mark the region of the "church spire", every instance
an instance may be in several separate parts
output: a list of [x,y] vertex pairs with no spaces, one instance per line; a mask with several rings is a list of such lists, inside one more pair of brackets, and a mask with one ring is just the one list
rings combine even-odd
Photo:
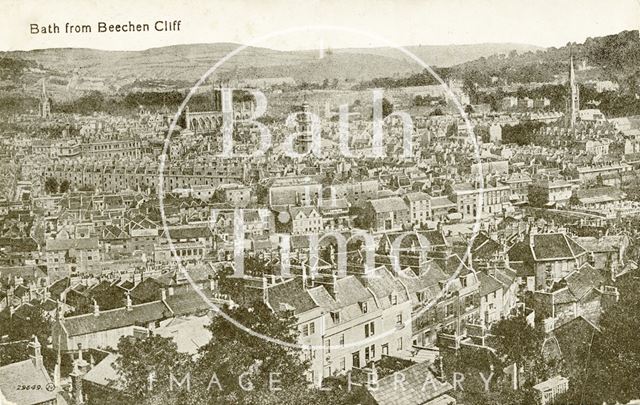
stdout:
[[46,91],[46,78],[42,78],[42,91],[40,99],[39,111],[39,115],[43,118],[49,118],[51,114],[51,103]]

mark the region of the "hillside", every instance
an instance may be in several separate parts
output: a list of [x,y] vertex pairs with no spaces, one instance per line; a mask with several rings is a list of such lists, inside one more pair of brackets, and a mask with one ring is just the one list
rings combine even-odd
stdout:
[[[515,50],[519,53],[532,51],[543,50],[544,48],[532,45],[512,43],[485,43],[483,44],[443,45],[436,46],[432,45],[406,46],[404,48],[421,59],[431,67],[448,67],[457,65],[483,57],[487,57],[492,55],[507,54]],[[334,53],[347,53],[366,54],[383,56],[405,60],[413,60],[408,56],[399,50],[388,48],[348,48],[335,50]]]
[[638,92],[638,84],[640,84],[640,36],[638,31],[634,30],[606,36],[586,39],[584,43],[571,43],[559,48],[549,48],[543,51],[519,53],[513,52],[506,56],[499,56],[481,57],[476,60],[458,65],[452,68],[453,75],[472,81],[481,85],[490,85],[492,76],[497,77],[509,83],[548,82],[560,79],[568,74],[568,63],[571,52],[573,54],[578,77],[582,79],[591,79],[610,80],[620,83],[623,89]]
[[[91,49],[67,48],[9,52],[0,53],[0,57],[23,60],[40,68],[27,70],[21,79],[30,94],[38,90],[34,83],[44,76],[53,78],[52,92],[63,97],[71,97],[88,90],[113,92],[132,83],[151,80],[150,87],[173,89],[187,87],[201,77],[207,70],[239,45],[230,43],[167,46],[140,51],[106,51]],[[222,77],[255,78],[288,76],[299,82],[320,82],[326,79],[357,81],[377,77],[395,77],[415,73],[423,70],[419,65],[394,48],[372,48],[342,49],[326,52],[323,58],[319,58],[319,51],[280,51],[250,46],[220,66],[218,75]],[[506,53],[513,49],[524,51],[539,48],[527,45],[511,44],[480,44],[476,45],[433,46],[412,46],[406,48],[433,66],[447,66],[498,53]],[[22,87],[16,82],[16,88]]]

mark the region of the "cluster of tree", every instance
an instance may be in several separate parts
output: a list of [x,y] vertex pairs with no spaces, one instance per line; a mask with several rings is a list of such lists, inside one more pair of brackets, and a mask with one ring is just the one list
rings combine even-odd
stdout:
[[[358,90],[373,88],[390,88],[405,87],[418,86],[437,85],[442,83],[426,69],[422,72],[418,73],[402,78],[390,78],[392,77],[375,78],[369,81],[362,82],[353,87]],[[446,80],[450,75],[450,68],[435,68],[434,71],[442,80]]]
[[612,79],[625,84],[628,89],[636,89],[640,78],[640,69],[637,68],[640,51],[640,39],[637,31],[624,31],[618,34],[596,38],[588,38],[583,44],[569,43],[565,47],[556,48],[552,47],[545,50],[531,51],[519,54],[514,51],[508,55],[496,55],[485,57],[450,68],[455,77],[467,79],[482,86],[492,85],[492,77],[497,77],[510,83],[552,82],[556,75],[568,72],[569,53],[573,53],[575,61],[587,60],[590,65],[603,69],[600,75],[603,79]]
[[[494,348],[495,352],[479,347],[462,347],[457,350],[442,348],[440,361],[445,378],[455,385],[453,394],[459,401],[470,405],[501,404],[512,404],[533,405],[538,403],[531,387],[540,380],[548,377],[553,368],[553,364],[545,362],[541,354],[544,337],[543,331],[529,325],[524,315],[498,321],[491,329],[492,339],[490,345]],[[507,367],[515,365],[518,389],[513,388],[514,375],[506,372]]]
[[39,103],[38,99],[34,97],[18,94],[10,93],[0,95],[0,113],[9,113],[7,114],[24,113],[30,111],[37,111]]
[[621,188],[625,193],[628,199],[634,201],[640,201],[640,179],[634,177],[633,179],[624,183]]
[[[122,337],[117,349],[120,356],[115,366],[124,385],[124,395],[128,401],[144,404],[179,403],[184,404],[220,404],[224,403],[281,404],[314,404],[333,405],[353,403],[366,403],[366,394],[360,389],[349,390],[342,384],[329,381],[332,385],[331,390],[320,390],[309,384],[306,378],[308,363],[302,360],[300,350],[263,339],[232,323],[223,316],[215,316],[208,327],[213,336],[210,342],[201,348],[196,359],[178,352],[176,344],[169,338],[151,336],[142,338]],[[294,316],[290,314],[275,314],[263,303],[257,301],[249,307],[226,308],[224,312],[248,329],[287,343],[294,343],[298,340]],[[90,395],[90,403],[104,403],[113,399]]]
[[339,81],[337,78],[334,78],[331,82],[330,84],[329,79],[325,78],[322,83],[322,88],[325,89],[332,88],[334,89],[338,87]]
[[56,178],[52,177],[48,177],[45,181],[44,186],[45,190],[48,194],[65,193],[70,190],[70,182],[65,179],[59,182]]
[[0,79],[4,80],[9,79],[15,80],[19,76],[21,76],[24,70],[31,67],[37,67],[37,63],[34,61],[25,60],[16,58],[6,57],[0,57]]
[[[37,337],[44,349],[45,348],[50,336],[51,325],[40,306],[33,305],[24,307],[20,312],[19,316],[14,315],[10,317],[0,319],[0,336],[7,336],[10,343],[4,343],[0,345],[0,366],[24,360],[29,358],[29,352],[27,346],[28,341],[32,340],[33,336]],[[50,352],[43,349],[43,353],[46,365],[52,365],[55,361],[55,356]]]
[[[186,98],[187,93],[176,91],[152,91],[130,92],[125,95],[108,96],[98,91],[92,91],[74,100],[56,104],[52,107],[54,112],[86,114],[92,114],[96,112],[102,112],[113,114],[130,115],[138,112],[140,107],[153,111],[160,111],[165,108],[174,113]],[[211,92],[192,95],[188,104],[193,111],[204,111],[213,109],[213,96]],[[236,90],[233,94],[233,102],[239,102],[253,100],[252,96],[248,91]],[[219,93],[218,89],[213,91]]]
[[439,105],[446,105],[446,101],[443,98],[439,97],[433,97],[429,95],[421,96],[423,95],[418,95],[414,97],[413,101],[413,105],[416,106],[428,106],[435,102]]
[[528,188],[528,202],[530,206],[538,208],[542,208],[547,204],[549,200],[549,196],[548,189],[538,184],[531,184]]
[[511,143],[519,145],[527,145],[535,143],[536,133],[544,124],[540,122],[530,121],[525,121],[511,126],[507,125],[502,128],[502,142],[507,144]]
[[[501,107],[501,102],[504,97],[511,96],[522,98],[528,97],[532,99],[549,98],[549,105],[543,110],[566,111],[569,90],[566,85],[558,84],[546,84],[541,86],[529,89],[521,86],[515,93],[506,93],[500,89],[490,92],[477,92],[474,90],[470,90],[471,98],[474,103],[483,103],[490,104],[492,110],[499,111]],[[591,107],[600,109],[607,117],[614,117],[634,115],[640,114],[640,99],[636,98],[636,94],[614,91],[609,91],[597,92],[595,88],[591,86],[580,84],[580,96],[583,109]]]
[[609,308],[603,313],[599,324],[600,332],[594,331],[588,344],[578,343],[575,352],[576,359],[572,362],[572,367],[564,371],[569,377],[569,391],[561,402],[568,404],[591,403],[628,403],[632,400],[640,398],[640,341],[637,337],[640,324],[637,312],[640,307],[640,280],[631,274],[618,280],[617,284],[620,294],[620,301],[614,306]]

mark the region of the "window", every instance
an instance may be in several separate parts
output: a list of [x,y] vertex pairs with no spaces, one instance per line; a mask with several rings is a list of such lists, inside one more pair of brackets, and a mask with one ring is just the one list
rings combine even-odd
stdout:
[[466,276],[464,276],[460,278],[461,283],[462,287],[466,287],[467,285],[467,283]]
[[331,343],[330,339],[326,339],[325,342],[325,353],[330,353],[331,349]]
[[344,357],[342,357],[340,361],[340,370],[345,371],[346,369],[346,358]]
[[345,342],[345,339],[344,334],[341,334],[340,337],[339,342],[341,346],[344,346]]
[[451,316],[454,315],[453,304],[454,303],[450,303],[446,305],[445,310],[445,317]]
[[370,362],[369,361],[376,359],[375,358],[375,345],[371,345],[370,347],[366,347],[365,350],[365,364]]
[[315,332],[315,324],[314,322],[310,322],[303,325],[302,326],[302,335],[305,336],[309,336],[314,334]]
[[330,312],[330,315],[334,324],[336,324],[340,322],[340,313],[337,311],[334,311]]
[[398,338],[397,343],[397,351],[403,350],[403,340],[400,336],[400,338]]
[[374,321],[368,322],[370,323],[365,324],[365,337],[367,337],[367,338],[375,334],[375,326]]
[[360,368],[360,356],[359,351],[357,352],[352,353],[352,367],[356,368]]
[[381,350],[381,354],[384,356],[388,356],[389,352],[389,345],[390,344],[386,343],[382,345]]
[[391,305],[397,305],[397,295],[393,294],[391,296],[390,294],[390,299]]
[[325,367],[323,376],[326,377],[330,377],[331,375],[331,368],[332,367],[329,366]]
[[403,318],[401,313],[396,316],[396,324],[401,325],[403,322]]
[[367,313],[368,311],[367,302],[360,302],[360,306],[362,313]]

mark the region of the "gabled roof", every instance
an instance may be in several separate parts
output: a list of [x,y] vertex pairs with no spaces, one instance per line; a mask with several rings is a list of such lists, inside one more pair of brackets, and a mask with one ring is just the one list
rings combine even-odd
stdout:
[[500,243],[492,239],[484,232],[479,232],[474,239],[471,249],[473,255],[473,259],[488,259],[492,257],[494,253],[500,251],[501,247]]
[[393,212],[396,211],[408,210],[406,205],[402,198],[395,196],[383,198],[380,199],[370,200],[373,210],[377,213]]
[[578,299],[580,299],[590,292],[592,289],[600,287],[604,281],[604,277],[595,269],[591,266],[587,264],[568,275],[565,279],[567,286],[573,295]]
[[127,239],[130,237],[128,233],[121,228],[117,226],[113,225],[107,225],[102,228],[102,234],[101,239],[106,240],[116,240]]
[[101,311],[97,317],[92,313],[66,318],[65,317],[62,321],[70,337],[88,334],[135,325],[143,325],[170,317],[172,313],[163,302],[158,301],[137,305],[133,305],[130,311],[126,307],[105,311]]
[[563,233],[558,233],[554,234],[534,234],[532,250],[536,260],[570,259],[578,257],[586,252],[579,244],[565,234]]
[[81,238],[77,239],[48,239],[46,242],[46,251],[56,251],[79,250],[91,250],[98,249],[98,240],[95,238]]
[[430,200],[431,198],[429,194],[422,192],[410,192],[405,195],[406,199],[411,202],[415,201]]
[[[44,388],[51,383],[51,379],[48,374],[44,366],[37,367],[32,359],[10,364],[0,367],[0,396],[4,396],[8,403],[23,404],[37,404],[55,400],[57,396],[57,392],[51,392]],[[42,389],[19,390],[15,388],[21,385],[36,386],[42,387]]]
[[[394,374],[381,378],[377,382],[377,389],[369,391],[371,395],[378,405],[420,405],[429,403],[436,398],[446,396],[446,393],[452,390],[451,384],[437,380],[431,371],[429,362],[421,362],[400,371],[404,377],[402,384],[398,384]],[[452,403],[448,401],[444,403]]]
[[479,292],[480,296],[485,296],[501,289],[504,286],[495,278],[482,272],[477,273],[480,284]]
[[268,287],[268,301],[272,308],[277,311],[281,308],[279,304],[287,304],[292,307],[296,315],[312,310],[318,306],[311,297],[309,293],[304,289],[301,281],[295,277],[291,279]]
[[198,313],[210,310],[212,308],[196,291],[190,290],[181,294],[168,295],[166,298],[165,303],[169,308],[173,314],[173,316],[181,316]]
[[432,209],[454,207],[457,205],[446,197],[442,196],[440,197],[432,197],[430,203]]
[[106,357],[87,372],[83,379],[99,386],[118,391],[122,391],[124,387],[123,381],[118,373],[116,369],[116,361],[119,356],[110,352]]
[[508,253],[510,260],[531,263],[535,261],[560,260],[575,259],[586,253],[586,250],[573,239],[564,233],[548,233],[544,234],[532,234],[527,238],[525,235],[525,240],[514,244]]

